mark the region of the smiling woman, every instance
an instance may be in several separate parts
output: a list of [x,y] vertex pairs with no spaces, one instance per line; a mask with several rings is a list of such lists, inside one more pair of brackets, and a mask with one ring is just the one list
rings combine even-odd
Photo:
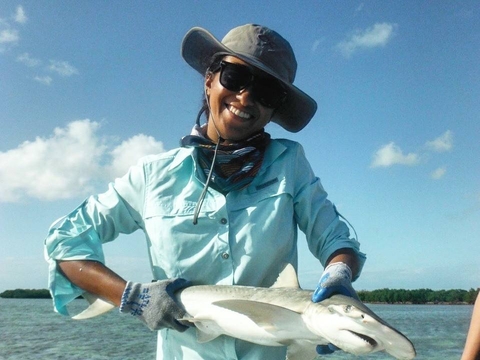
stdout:
[[[297,267],[298,250],[297,239],[298,228],[304,232],[311,252],[326,267],[316,290],[307,302],[320,302],[337,293],[357,298],[351,282],[359,276],[365,259],[357,240],[350,237],[348,227],[341,219],[307,160],[300,144],[290,140],[271,138],[264,128],[271,120],[291,132],[300,131],[309,123],[316,111],[316,102],[293,84],[298,64],[290,44],[275,31],[260,25],[247,24],[233,29],[220,42],[204,29],[194,28],[187,33],[182,43],[182,54],[187,63],[204,76],[205,106],[201,109],[191,134],[182,139],[180,148],[144,158],[123,177],[115,181],[105,193],[90,197],[75,210],[52,225],[45,243],[50,269],[50,289],[57,311],[67,315],[66,304],[85,291],[119,306],[121,313],[130,313],[152,330],[159,330],[157,359],[221,360],[228,358],[245,360],[286,358],[285,346],[265,346],[229,337],[220,337],[206,343],[198,344],[195,329],[180,321],[188,311],[175,299],[174,292],[192,284],[271,286],[287,263]],[[103,244],[115,240],[120,233],[129,234],[141,229],[146,237],[154,282],[142,283],[125,280],[105,265]],[[335,347],[323,344],[316,349],[314,345],[309,346],[309,353],[332,351]],[[203,111],[207,116],[205,125],[199,122]]]

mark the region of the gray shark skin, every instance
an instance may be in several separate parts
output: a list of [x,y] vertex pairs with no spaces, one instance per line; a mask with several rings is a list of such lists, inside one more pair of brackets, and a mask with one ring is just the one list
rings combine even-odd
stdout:
[[[398,359],[413,359],[416,355],[414,347],[408,338],[388,324],[361,302],[355,299],[341,295],[335,295],[317,304],[311,301],[312,291],[299,289],[295,271],[291,265],[288,265],[271,288],[264,288],[244,286],[204,285],[187,287],[175,293],[176,301],[184,307],[188,315],[180,320],[192,323],[196,326],[198,343],[208,342],[221,335],[226,335],[254,343],[269,346],[287,346],[287,360],[314,360],[318,355],[315,349],[317,345],[332,343],[344,351],[357,355],[383,351]],[[72,318],[83,319],[94,317],[111,310],[115,306],[89,294],[84,295],[91,304],[85,311]]]

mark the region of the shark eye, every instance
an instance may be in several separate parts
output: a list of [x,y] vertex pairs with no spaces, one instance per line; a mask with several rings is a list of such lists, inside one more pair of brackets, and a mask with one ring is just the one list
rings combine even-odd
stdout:
[[352,309],[352,306],[350,305],[346,305],[344,309],[345,313],[349,313]]

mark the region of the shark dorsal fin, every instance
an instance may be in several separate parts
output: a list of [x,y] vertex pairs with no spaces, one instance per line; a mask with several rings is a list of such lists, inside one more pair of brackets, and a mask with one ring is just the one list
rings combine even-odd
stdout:
[[272,286],[272,288],[300,288],[296,272],[293,266],[289,263],[288,262],[282,271],[279,275],[276,281]]

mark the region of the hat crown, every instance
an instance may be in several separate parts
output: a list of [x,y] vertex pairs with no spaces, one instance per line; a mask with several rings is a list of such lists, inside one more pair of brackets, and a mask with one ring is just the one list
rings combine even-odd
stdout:
[[222,44],[240,55],[250,58],[254,58],[266,67],[272,75],[274,74],[286,82],[293,83],[296,74],[297,64],[293,50],[289,42],[276,32],[264,26],[253,24],[249,24],[237,27],[228,32],[222,40]]

